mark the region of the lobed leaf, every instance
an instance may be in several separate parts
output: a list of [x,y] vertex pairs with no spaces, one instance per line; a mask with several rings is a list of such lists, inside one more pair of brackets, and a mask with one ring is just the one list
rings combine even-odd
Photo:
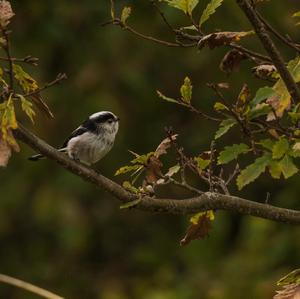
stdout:
[[231,146],[225,146],[224,150],[220,152],[220,154],[218,158],[218,164],[226,164],[233,160],[237,159],[237,157],[241,154],[246,153],[250,151],[250,149],[247,144],[242,143],[240,144],[234,144]]
[[213,139],[217,139],[219,138],[228,132],[230,128],[234,126],[236,124],[236,120],[230,118],[230,119],[223,120],[221,123],[219,128],[215,134],[215,138]]
[[256,159],[253,163],[249,165],[244,169],[241,172],[237,178],[237,186],[240,191],[243,187],[252,182],[257,178],[263,173],[270,162],[271,160],[271,156],[269,153],[265,153],[264,155]]
[[223,0],[211,0],[209,4],[207,5],[200,18],[199,25],[200,28],[210,17],[210,16],[214,14],[216,10],[223,2]]
[[190,15],[192,14],[192,12],[196,6],[198,4],[199,0],[163,0],[166,2],[172,7],[176,8],[184,12],[185,14]]
[[283,157],[285,153],[289,150],[289,143],[287,139],[283,137],[276,142],[275,143],[272,149],[272,158],[275,159],[279,159]]

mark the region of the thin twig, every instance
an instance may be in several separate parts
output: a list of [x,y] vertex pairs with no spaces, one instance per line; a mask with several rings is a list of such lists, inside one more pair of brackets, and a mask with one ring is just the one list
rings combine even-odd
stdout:
[[64,298],[55,294],[51,292],[36,286],[32,284],[26,282],[7,275],[1,274],[0,275],[0,281],[7,284],[12,285],[30,292],[45,298],[50,299],[64,299]]
[[7,61],[11,60],[13,62],[18,62],[25,63],[35,66],[39,65],[38,64],[38,58],[33,57],[30,55],[27,56],[23,58],[12,58],[10,59],[6,57],[0,57],[0,60]]
[[256,10],[256,13],[259,18],[265,26],[269,32],[271,32],[275,36],[282,42],[291,48],[295,50],[299,53],[300,53],[300,45],[293,42],[281,34],[267,22],[265,18]]
[[43,91],[48,88],[49,88],[54,85],[59,83],[63,80],[67,79],[67,77],[65,73],[61,73],[57,75],[56,79],[50,82],[45,84],[44,86],[33,91],[22,95],[25,97],[30,97],[34,95],[38,94],[42,91]]
[[255,8],[250,4],[248,0],[236,0],[237,3],[243,11],[253,26],[262,44],[271,58],[274,65],[278,71],[288,90],[292,98],[298,103],[300,102],[300,91],[296,83],[291,74],[288,70],[284,61],[280,53],[274,44],[270,37],[265,25],[260,19],[257,14]]

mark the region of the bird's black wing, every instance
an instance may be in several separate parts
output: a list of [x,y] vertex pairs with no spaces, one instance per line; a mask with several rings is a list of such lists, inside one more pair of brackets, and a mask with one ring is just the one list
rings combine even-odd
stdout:
[[92,121],[89,119],[87,119],[83,124],[72,132],[70,136],[66,139],[61,148],[65,148],[70,140],[75,137],[79,136],[87,132],[91,132],[92,133],[96,131],[96,124]]

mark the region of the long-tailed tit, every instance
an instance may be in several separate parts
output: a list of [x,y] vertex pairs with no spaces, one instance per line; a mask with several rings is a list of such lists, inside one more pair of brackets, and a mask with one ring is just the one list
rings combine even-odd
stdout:
[[[90,165],[95,163],[101,159],[110,151],[113,146],[116,134],[117,134],[119,125],[119,118],[111,112],[107,111],[102,111],[93,114],[76,129],[71,134],[66,140],[63,145],[59,150],[59,151],[67,153],[69,157],[77,161]],[[32,161],[37,161],[45,156],[38,154],[28,158]]]

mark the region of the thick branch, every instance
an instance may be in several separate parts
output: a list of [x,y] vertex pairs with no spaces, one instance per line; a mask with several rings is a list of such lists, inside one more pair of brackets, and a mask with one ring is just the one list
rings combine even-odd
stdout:
[[288,70],[282,57],[269,35],[264,24],[259,17],[256,12],[254,7],[250,4],[248,0],[236,0],[236,1],[247,17],[253,26],[264,47],[271,58],[280,75],[286,86],[291,96],[296,102],[300,102],[300,93],[299,89],[292,76]]
[[[181,214],[192,213],[209,210],[228,210],[242,214],[255,216],[279,222],[294,224],[300,224],[300,211],[296,211],[277,207],[266,204],[259,203],[243,199],[238,197],[209,192],[202,195],[191,198],[179,200],[171,199],[159,199],[146,196],[142,198],[135,208],[147,211],[156,212],[163,212]],[[20,125],[15,132],[15,136],[32,148],[38,151],[47,157],[55,161],[69,171],[89,182],[104,189],[115,196],[123,202],[127,202],[137,199],[137,196],[128,192],[116,183],[98,173],[82,164],[76,162],[70,159],[65,155],[61,153],[30,132]]]

